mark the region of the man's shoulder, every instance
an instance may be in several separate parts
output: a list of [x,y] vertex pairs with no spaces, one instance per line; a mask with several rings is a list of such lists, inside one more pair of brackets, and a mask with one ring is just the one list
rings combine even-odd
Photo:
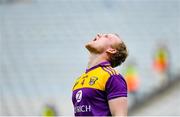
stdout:
[[[105,77],[106,77],[106,81],[107,83],[110,79],[110,82],[112,80],[116,80],[117,79],[122,81],[125,82],[125,80],[123,76],[124,75],[121,75],[119,71],[114,68],[110,67],[103,67],[102,70],[103,68],[103,73],[106,74]],[[107,75],[107,74],[108,74],[109,75]]]

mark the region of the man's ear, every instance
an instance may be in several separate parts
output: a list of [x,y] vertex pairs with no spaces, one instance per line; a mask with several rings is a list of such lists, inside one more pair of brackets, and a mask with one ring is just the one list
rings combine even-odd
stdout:
[[111,48],[109,48],[105,51],[109,54],[115,54],[117,51],[118,50]]

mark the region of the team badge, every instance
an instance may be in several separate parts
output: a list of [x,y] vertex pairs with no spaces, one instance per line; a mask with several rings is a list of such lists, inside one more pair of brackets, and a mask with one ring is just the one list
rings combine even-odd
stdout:
[[94,76],[93,76],[90,78],[89,85],[94,85],[95,83],[98,79],[98,77]]

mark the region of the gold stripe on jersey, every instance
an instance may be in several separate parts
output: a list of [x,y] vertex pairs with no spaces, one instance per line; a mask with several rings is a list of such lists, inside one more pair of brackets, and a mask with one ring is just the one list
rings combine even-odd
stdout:
[[113,72],[106,67],[102,67],[103,70],[107,72],[111,75],[113,75]]
[[105,70],[111,74],[112,75],[117,75],[118,73],[116,70],[109,66],[108,67],[104,67],[104,71]]
[[113,72],[113,75],[118,75],[118,72],[116,70],[109,66],[110,67],[107,67],[109,70]]
[[115,75],[114,71],[109,67],[106,67],[107,70],[111,72],[112,75]]

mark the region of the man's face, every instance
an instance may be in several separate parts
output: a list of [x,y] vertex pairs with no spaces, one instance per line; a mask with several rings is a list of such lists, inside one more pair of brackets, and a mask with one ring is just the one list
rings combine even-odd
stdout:
[[85,46],[89,51],[93,53],[97,53],[99,54],[105,52],[109,49],[116,46],[117,44],[121,43],[121,41],[117,35],[113,34],[97,34],[96,37],[86,44]]

